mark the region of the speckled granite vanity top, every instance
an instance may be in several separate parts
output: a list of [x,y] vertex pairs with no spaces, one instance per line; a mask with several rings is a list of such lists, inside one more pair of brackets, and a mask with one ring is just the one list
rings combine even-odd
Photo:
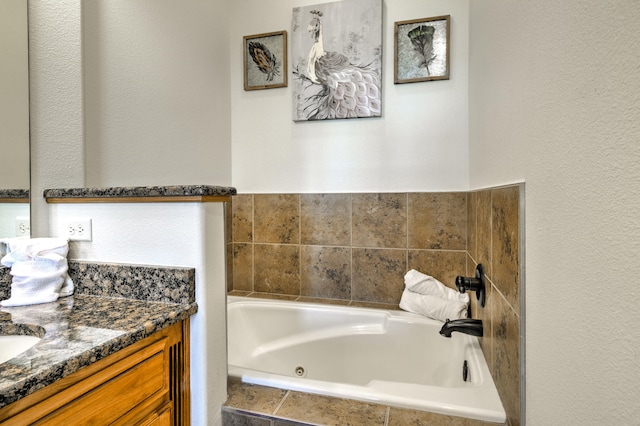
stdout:
[[237,194],[236,188],[231,187],[204,185],[176,185],[173,186],[116,187],[104,188],[76,188],[54,189],[45,189],[43,195],[48,202],[71,202],[75,200],[85,202],[90,202],[114,200],[144,200],[144,202],[151,202],[155,200],[168,201],[218,201]]
[[6,200],[4,201],[13,200],[24,200],[28,203],[29,197],[29,189],[0,189],[0,200]]
[[[195,270],[190,268],[156,267],[132,265],[117,265],[69,261],[69,273],[76,286],[75,295],[50,303],[17,307],[0,307],[0,333],[29,334],[42,336],[42,340],[30,349],[0,365],[0,407],[7,405],[156,332],[193,315],[197,310],[195,299]],[[0,300],[8,297],[10,279],[7,268],[0,268]]]

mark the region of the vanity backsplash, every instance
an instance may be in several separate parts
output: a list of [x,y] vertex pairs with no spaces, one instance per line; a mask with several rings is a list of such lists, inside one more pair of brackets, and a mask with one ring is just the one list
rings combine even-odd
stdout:
[[[195,268],[120,264],[79,261],[70,260],[68,272],[74,283],[75,287],[74,294],[131,299],[151,302],[172,303],[187,305],[195,303]],[[0,300],[9,299],[11,282],[10,268],[0,267]]]

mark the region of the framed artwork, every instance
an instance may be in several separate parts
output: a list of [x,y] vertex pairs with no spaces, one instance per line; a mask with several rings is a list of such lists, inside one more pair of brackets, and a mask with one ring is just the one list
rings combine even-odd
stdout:
[[394,41],[395,48],[394,61],[394,80],[395,84],[449,79],[449,51],[450,15],[436,17],[395,22]]
[[381,115],[382,47],[382,0],[345,0],[334,2],[294,8],[292,23],[292,65],[293,121],[325,120],[349,118],[377,117]]
[[274,88],[287,86],[287,31],[274,32],[247,36],[243,37],[244,57],[244,91],[253,90]]

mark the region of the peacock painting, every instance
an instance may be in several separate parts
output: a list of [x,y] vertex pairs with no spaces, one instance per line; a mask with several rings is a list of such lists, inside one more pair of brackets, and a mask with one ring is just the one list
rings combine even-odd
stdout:
[[292,36],[294,61],[293,74],[295,78],[294,87],[294,121],[300,121],[351,118],[376,117],[381,115],[381,77],[382,5],[380,0],[346,0],[344,1],[294,9],[293,30]]

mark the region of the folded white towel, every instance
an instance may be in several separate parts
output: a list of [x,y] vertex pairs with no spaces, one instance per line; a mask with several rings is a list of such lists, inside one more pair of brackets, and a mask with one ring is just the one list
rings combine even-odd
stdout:
[[401,300],[399,305],[401,309],[406,311],[420,314],[430,318],[444,322],[447,318],[448,320],[468,318],[468,305],[460,301],[447,300],[436,296],[416,293],[409,290],[405,289],[402,294]]
[[433,277],[420,272],[414,269],[410,269],[405,275],[404,279],[406,288],[413,292],[428,295],[436,296],[446,300],[459,301],[468,304],[469,302],[469,297],[468,293],[460,293],[453,289],[448,287]]
[[17,306],[52,302],[61,297],[73,295],[74,287],[73,282],[68,274],[68,265],[66,257],[68,250],[68,240],[59,238],[11,238],[0,240],[0,243],[6,244],[6,255],[0,260],[1,264],[11,268],[12,281],[11,288],[11,295],[9,299],[0,301],[1,306]]

